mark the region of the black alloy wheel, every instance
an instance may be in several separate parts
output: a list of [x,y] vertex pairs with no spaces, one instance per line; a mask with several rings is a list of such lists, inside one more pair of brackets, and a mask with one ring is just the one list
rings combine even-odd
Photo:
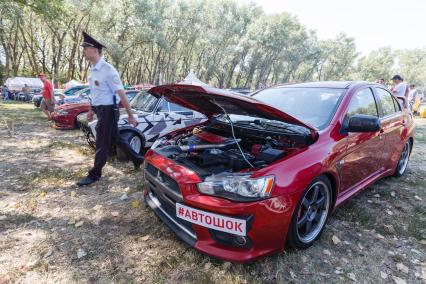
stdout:
[[325,226],[330,211],[332,200],[332,190],[330,182],[326,176],[320,176],[315,178],[305,191],[293,215],[287,238],[287,242],[290,247],[303,249],[311,246],[320,236]]

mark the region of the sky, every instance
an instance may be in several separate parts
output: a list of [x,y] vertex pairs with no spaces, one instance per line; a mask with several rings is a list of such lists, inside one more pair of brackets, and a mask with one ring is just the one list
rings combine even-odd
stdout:
[[319,38],[324,39],[334,38],[338,33],[343,32],[355,39],[357,50],[364,55],[381,47],[389,46],[394,49],[415,48],[426,48],[426,0],[420,0],[327,0],[239,0],[243,3],[254,2],[264,9],[268,15],[285,11],[297,17],[305,27],[316,31]]

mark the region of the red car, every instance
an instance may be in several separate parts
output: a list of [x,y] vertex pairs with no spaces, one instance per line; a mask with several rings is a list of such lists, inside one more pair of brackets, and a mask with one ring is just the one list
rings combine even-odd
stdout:
[[[81,91],[84,96],[81,96],[72,100],[67,101],[63,104],[58,106],[55,110],[53,114],[52,119],[54,123],[53,127],[57,129],[64,129],[62,130],[80,128],[78,124],[77,115],[81,114],[90,110],[90,103],[89,99],[85,99],[90,95],[90,89],[86,89]],[[139,91],[133,90],[126,90],[126,94],[128,101],[132,100]],[[120,109],[122,107],[121,102],[119,105]]]
[[70,129],[74,129],[79,127],[76,119],[78,115],[84,112],[88,112],[90,109],[90,103],[88,100],[76,103],[66,103],[57,107],[54,112],[52,118],[54,122],[53,127],[57,129],[64,129],[62,130]]
[[249,96],[241,96],[211,88],[183,85],[170,85],[155,87],[149,91],[155,96],[163,95],[170,101],[202,113],[209,117],[207,122],[170,133],[156,141],[144,158],[145,201],[155,212],[182,240],[204,253],[226,260],[240,262],[251,261],[263,256],[282,251],[285,247],[306,248],[319,238],[329,215],[337,206],[379,179],[391,175],[400,176],[405,173],[413,144],[414,125],[412,115],[403,108],[395,97],[381,85],[364,82],[319,82],[279,86],[264,89]]

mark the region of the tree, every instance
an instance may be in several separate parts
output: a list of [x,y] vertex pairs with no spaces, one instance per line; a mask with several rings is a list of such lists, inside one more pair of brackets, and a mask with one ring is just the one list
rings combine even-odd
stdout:
[[389,47],[385,47],[371,52],[368,56],[364,56],[360,58],[358,63],[356,76],[358,80],[363,80],[373,82],[381,78],[388,80],[391,78],[393,72],[392,69],[395,63],[395,52]]

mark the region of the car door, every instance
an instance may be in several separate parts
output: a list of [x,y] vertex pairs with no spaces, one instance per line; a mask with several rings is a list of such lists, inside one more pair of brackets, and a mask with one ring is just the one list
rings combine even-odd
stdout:
[[[361,133],[348,133],[346,151],[345,156],[340,163],[341,171],[342,190],[347,191],[352,189],[368,178],[373,176],[383,171],[382,160],[382,148],[384,145],[384,140],[380,131],[375,132]],[[367,87],[357,91],[353,94],[344,118],[347,122],[354,114],[365,114],[379,117],[376,99],[371,88]]]
[[379,100],[379,109],[381,125],[384,137],[384,142],[385,144],[382,153],[383,158],[388,167],[391,167],[392,163],[398,160],[401,151],[404,143],[401,143],[402,132],[404,128],[404,126],[407,122],[404,118],[404,113],[400,104],[396,98],[388,91],[384,89],[379,87],[375,87],[375,91],[377,96]]

